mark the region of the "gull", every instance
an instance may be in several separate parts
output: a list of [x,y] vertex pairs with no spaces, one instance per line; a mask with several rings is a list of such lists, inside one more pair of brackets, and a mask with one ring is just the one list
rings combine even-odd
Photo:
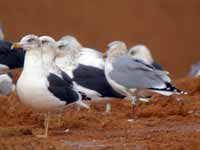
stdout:
[[158,64],[153,58],[151,54],[149,49],[144,45],[138,45],[131,47],[129,50],[128,54],[134,59],[142,60],[143,61],[147,64],[151,65],[157,69],[159,70],[163,70],[161,65]]
[[60,76],[50,71],[50,69],[44,64],[43,55],[43,49],[46,48],[37,35],[27,35],[21,39],[19,43],[14,43],[12,47],[21,47],[26,51],[23,71],[22,72],[17,82],[16,89],[21,102],[35,110],[45,113],[45,131],[43,135],[38,135],[38,137],[44,138],[48,137],[48,126],[50,114],[54,112],[58,112],[66,107],[66,105],[71,104],[75,102],[82,103],[81,99],[81,95],[74,89],[73,85],[72,80],[63,74]]
[[197,63],[192,65],[190,71],[188,75],[191,77],[195,77],[200,76],[200,62]]
[[76,50],[71,44],[69,49],[68,41],[63,40],[59,40],[57,43],[58,52],[61,53],[57,55],[56,62],[60,59],[65,59],[65,63],[61,64],[62,63],[57,63],[57,65],[65,72],[70,75],[72,79],[76,82],[78,86],[78,90],[85,94],[88,98],[93,99],[97,99],[101,97],[108,97],[123,98],[123,96],[118,93],[114,91],[107,81],[105,77],[104,70],[97,67],[86,65],[79,62],[80,53],[82,53],[80,51],[76,51]]
[[[68,74],[63,71],[56,65],[55,60],[57,55],[58,55],[56,42],[52,37],[48,36],[41,36],[39,38],[42,44],[42,50],[43,64],[46,69],[51,73],[53,73],[62,78],[62,79],[72,83],[74,90],[75,90],[81,94],[82,98],[86,97],[85,96],[84,94],[79,92],[77,86],[77,85],[71,78]],[[89,107],[83,103],[81,102],[83,101],[77,101],[76,103],[80,104],[78,105],[83,105],[83,107]]]
[[12,49],[11,50],[12,43],[10,42],[5,41],[1,40],[0,41],[0,71],[6,71],[10,69],[20,68],[23,67],[24,61],[25,52],[24,51],[22,48]]
[[55,63],[55,59],[57,54],[56,49],[56,42],[52,37],[48,36],[40,36],[39,39],[41,43],[42,47],[42,53],[43,65],[46,70],[51,73],[53,73],[62,78],[62,73],[65,73],[63,72],[59,69]]
[[83,47],[75,37],[68,35],[69,36],[65,36],[60,39],[61,41],[65,41],[69,43],[68,46],[69,44],[69,49],[72,48],[76,50],[76,51],[80,51],[80,55],[77,61],[78,61],[78,63],[89,66],[95,67],[100,69],[104,69],[104,65],[105,63],[103,58],[103,54],[101,52],[94,49]]
[[[145,45],[139,44],[135,46],[134,46],[129,49],[128,55],[132,57],[133,59],[137,59],[143,61],[143,62],[152,66],[156,69],[161,70],[163,70],[164,71],[161,65],[158,64],[153,58],[150,51]],[[142,101],[147,101],[145,102],[149,101],[149,96],[150,98],[153,94],[154,93],[144,90],[142,91],[141,89],[140,96],[141,96],[140,99]],[[166,71],[165,71],[168,75],[170,73]]]
[[4,40],[4,39],[3,26],[1,22],[0,25],[0,40]]
[[[107,56],[105,66],[105,74],[107,79],[110,84],[115,90],[123,95],[127,96],[131,101],[132,99],[132,104],[135,105],[137,104],[138,98],[137,92],[141,89],[146,89],[168,96],[175,93],[178,94],[186,94],[186,92],[181,91],[171,84],[171,80],[170,79],[165,71],[158,70],[140,60],[131,58],[127,53],[127,52],[124,46],[124,43],[120,41],[117,41],[113,42],[108,45]],[[131,95],[134,94],[134,96]]]
[[10,94],[11,92],[15,90],[15,86],[14,86],[12,78],[12,74],[9,72],[8,73],[4,73],[0,74],[0,96],[6,96]]

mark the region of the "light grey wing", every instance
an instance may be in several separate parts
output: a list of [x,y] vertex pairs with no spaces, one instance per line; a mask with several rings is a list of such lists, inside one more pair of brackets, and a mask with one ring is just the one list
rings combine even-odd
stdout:
[[0,64],[0,73],[5,72],[3,71],[8,71],[9,69],[9,67],[3,64]]
[[191,69],[189,73],[189,76],[193,77],[198,76],[200,75],[200,63],[196,63],[198,64],[193,64],[191,67]]
[[169,81],[169,77],[167,76],[165,72],[160,71],[156,70],[152,67],[148,65],[143,62],[136,60],[129,58],[131,57],[125,56],[120,56],[113,64],[113,70],[109,73],[110,77],[118,83],[128,88],[164,88],[166,87],[165,82],[167,82]]

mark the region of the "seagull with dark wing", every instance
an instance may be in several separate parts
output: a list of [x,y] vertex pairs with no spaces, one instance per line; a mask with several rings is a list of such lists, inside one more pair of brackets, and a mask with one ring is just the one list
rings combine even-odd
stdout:
[[81,52],[77,50],[71,44],[69,49],[69,42],[64,40],[59,40],[57,43],[58,52],[61,53],[57,55],[56,62],[60,59],[66,58],[63,64],[61,63],[57,63],[58,66],[65,72],[70,75],[72,79],[76,82],[78,86],[78,90],[83,93],[89,98],[94,99],[98,99],[101,97],[106,97],[123,98],[123,96],[118,93],[114,91],[107,81],[105,77],[104,70],[97,67],[87,65],[83,64],[78,61],[81,54],[80,55]]
[[0,71],[12,69],[18,68],[22,68],[24,63],[24,61],[25,51],[21,48],[17,48],[11,49],[12,43],[10,42],[0,40]]
[[4,41],[4,39],[3,26],[1,22],[0,25],[0,71],[3,71],[11,69],[19,68],[23,67],[24,59],[24,54],[25,56],[23,49],[11,49],[12,43],[10,42]]
[[78,63],[85,65],[90,66],[101,69],[104,69],[104,63],[105,63],[103,58],[103,54],[99,51],[91,48],[87,48],[81,45],[80,43],[75,37],[68,35],[69,36],[65,36],[60,39],[60,41],[63,41],[68,42],[68,46],[70,46],[67,48],[72,48],[77,51],[80,51],[80,57],[79,55],[77,62],[78,60]]
[[[56,65],[55,60],[57,55],[58,55],[56,42],[52,37],[48,36],[41,36],[39,38],[42,44],[42,52],[43,64],[44,68],[48,70],[49,73],[54,74],[61,78],[72,85],[69,86],[72,86],[73,90],[77,92],[79,94],[83,94],[78,91],[77,85],[70,77],[70,76],[63,71]],[[84,107],[89,108],[89,107],[80,100],[75,102],[77,103],[77,104]],[[80,95],[84,97],[86,95]]]
[[[47,64],[44,64],[43,55],[43,49],[46,49],[46,41],[41,42],[41,40],[35,35],[28,35],[23,37],[19,43],[14,43],[12,47],[19,47],[23,48],[26,52],[24,66],[23,70],[17,82],[16,89],[21,102],[30,107],[40,112],[45,112],[45,130],[44,135],[39,135],[39,137],[44,137],[44,138],[48,136],[48,127],[49,117],[50,113],[56,112],[61,110],[65,108],[69,104],[77,102],[78,104],[82,104],[81,99],[81,95],[74,89],[73,84],[71,79],[66,76],[61,74],[60,76],[53,72],[49,68]],[[51,51],[51,47],[47,50]],[[51,56],[49,55],[49,61]]]

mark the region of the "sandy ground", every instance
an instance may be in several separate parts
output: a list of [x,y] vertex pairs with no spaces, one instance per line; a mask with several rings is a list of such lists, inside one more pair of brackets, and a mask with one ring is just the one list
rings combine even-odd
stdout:
[[[4,97],[0,97],[0,119],[0,150],[34,150],[38,149],[45,150],[103,150],[125,150],[164,149],[200,149],[200,89],[200,78],[184,78],[175,81],[176,85],[180,88],[190,93],[186,96],[175,95],[168,97],[162,96],[155,94],[148,103],[139,103],[136,110],[137,119],[132,120],[132,108],[130,102],[125,100],[110,100],[91,103],[91,110],[86,110],[82,109],[78,111],[75,106],[70,106],[63,112],[60,120],[59,114],[52,114],[50,124],[49,137],[46,139],[41,139],[35,136],[43,133],[43,122],[44,118],[42,114],[37,113],[22,105],[14,92],[10,96]],[[109,114],[105,112],[105,106],[108,102],[112,104],[112,110]],[[19,70],[12,71],[16,79],[19,74]]]

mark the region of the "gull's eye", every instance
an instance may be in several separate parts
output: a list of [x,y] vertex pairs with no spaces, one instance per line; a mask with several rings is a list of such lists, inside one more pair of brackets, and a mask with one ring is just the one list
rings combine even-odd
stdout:
[[28,39],[27,41],[31,43],[32,42],[36,40],[32,38]]
[[42,40],[41,42],[42,44],[46,44],[51,43],[47,40]]
[[60,49],[62,49],[66,46],[64,45],[59,45],[58,48]]
[[129,54],[134,55],[137,53],[135,51],[130,51],[132,52]]

